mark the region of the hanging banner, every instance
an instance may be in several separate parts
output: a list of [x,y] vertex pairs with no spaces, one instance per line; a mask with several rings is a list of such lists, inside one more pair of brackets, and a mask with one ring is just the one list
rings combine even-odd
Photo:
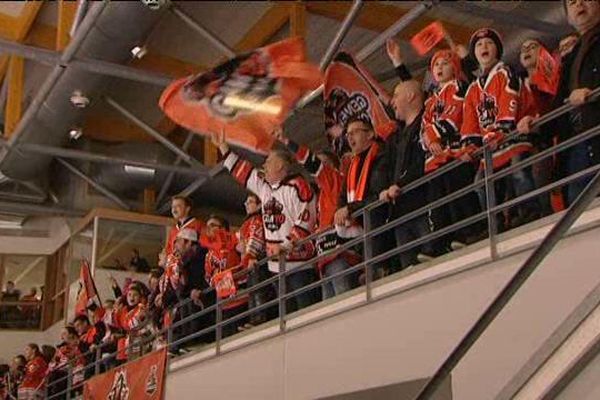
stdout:
[[94,377],[85,382],[84,387],[84,400],[160,400],[163,398],[164,382],[167,350],[165,348],[161,350],[156,351],[134,361],[129,362],[108,372]]
[[175,81],[164,91],[159,101],[159,105],[163,112],[176,123],[205,137],[224,130],[227,142],[263,154],[269,151],[274,141],[272,134],[273,130],[282,124],[299,99],[307,92],[317,88],[322,82],[322,76],[317,66],[306,62],[304,39],[298,37],[294,37],[255,50],[230,60],[205,73]]
[[536,68],[530,79],[532,84],[536,85],[539,90],[552,95],[556,95],[558,88],[560,77],[560,62],[548,52],[546,48],[540,44]]
[[411,44],[420,56],[423,56],[433,49],[436,45],[446,37],[446,33],[442,25],[439,21],[435,21],[426,27],[418,33],[411,38]]
[[392,116],[393,112],[389,108],[390,97],[386,92],[364,67],[356,62],[350,54],[341,51],[334,59],[327,69],[325,76],[324,93],[324,100],[325,128],[333,148],[339,156],[347,150],[347,141],[345,135],[345,126],[347,121],[355,116],[370,120],[373,125],[377,135],[385,139],[398,127]]
[[100,298],[93,279],[88,261],[84,259],[81,262],[80,270],[79,287],[77,295],[77,300],[75,306],[75,315],[87,315],[87,308],[95,304],[96,308],[100,308],[101,304]]

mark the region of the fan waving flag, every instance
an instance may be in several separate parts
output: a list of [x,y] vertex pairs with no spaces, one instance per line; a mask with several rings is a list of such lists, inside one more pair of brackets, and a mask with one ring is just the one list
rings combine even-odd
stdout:
[[540,46],[539,49],[538,58],[535,72],[531,75],[531,83],[537,86],[540,91],[554,95],[557,93],[560,76],[560,62],[547,51],[544,46]]
[[389,96],[377,81],[373,79],[369,72],[356,62],[350,54],[340,51],[327,69],[325,76],[324,93],[324,107],[326,131],[335,151],[340,155],[346,150],[345,125],[348,120],[356,116],[368,120],[373,124],[376,134],[384,139],[388,137],[397,127],[395,120],[391,117],[391,111],[387,109],[390,100]]
[[439,21],[435,21],[426,27],[410,39],[411,44],[420,56],[423,56],[433,49],[436,45],[446,37],[446,33],[442,25]]
[[318,67],[306,61],[304,40],[299,37],[294,37],[255,50],[232,59],[205,73],[177,80],[167,87],[160,97],[159,106],[168,117],[178,124],[199,134],[206,136],[225,131],[227,142],[263,154],[269,151],[275,139],[270,135],[274,129],[282,124],[296,103],[305,93],[318,87],[322,82],[322,77]]
[[101,307],[101,301],[92,276],[91,275],[89,264],[87,260],[82,260],[80,268],[79,289],[77,295],[77,299],[75,307],[75,315],[83,315],[87,314],[87,308],[93,305],[97,307]]

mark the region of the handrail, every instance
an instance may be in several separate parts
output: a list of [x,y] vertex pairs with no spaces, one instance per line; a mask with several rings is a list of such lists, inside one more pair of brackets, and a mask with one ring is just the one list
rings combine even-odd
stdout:
[[[483,179],[472,183],[456,191],[373,229],[369,230],[337,247],[318,255],[290,270],[281,269],[279,273],[251,287],[239,291],[233,296],[227,299],[217,299],[216,303],[184,317],[144,339],[126,347],[125,351],[134,346],[143,346],[153,341],[160,336],[167,334],[167,346],[175,346],[212,331],[220,332],[221,327],[264,309],[283,303],[297,295],[320,286],[325,282],[362,270],[366,271],[372,265],[483,219],[490,214],[494,215],[519,203],[536,197],[554,188],[559,187],[594,173],[598,173],[586,190],[555,226],[543,243],[554,243],[561,238],[556,232],[564,233],[594,197],[588,193],[590,188],[600,190],[600,165],[595,165],[513,199],[492,207],[475,215],[375,256],[366,259],[352,267],[291,292],[280,292],[277,298],[224,320],[217,318],[217,323],[174,341],[170,340],[173,329],[215,311],[219,314],[224,306],[240,298],[283,279],[288,275],[327,257],[340,253],[433,209],[448,203],[487,184]],[[488,181],[493,182],[541,160],[600,134],[600,126],[596,126],[499,171],[485,175]],[[428,396],[429,391],[434,390],[440,379],[452,369],[476,339],[468,335],[480,335],[485,327],[476,324],[439,370],[422,392],[422,396]],[[456,160],[433,172],[414,181],[402,189],[404,193],[422,185],[463,163],[463,160]],[[530,275],[550,249],[541,245],[534,253],[522,268]],[[534,126],[539,126],[575,108],[568,103],[535,120]],[[352,217],[363,215],[368,219],[369,211],[386,203],[377,200],[356,211]],[[514,287],[509,290],[507,286],[493,304],[505,304],[514,293]],[[501,309],[495,309],[491,307],[485,311],[491,313],[481,318],[478,324],[489,324]],[[331,228],[314,233],[293,245],[299,246],[324,234],[332,232]],[[101,344],[94,350],[85,353],[80,357],[88,357],[94,353],[98,354],[106,344]],[[177,303],[173,309],[185,306],[193,300],[188,298]],[[262,258],[257,265],[277,260],[276,256]],[[596,88],[588,100],[592,101],[600,96],[600,88]],[[87,364],[84,370],[95,366],[104,360],[96,359],[94,363]],[[520,134],[514,131],[506,136],[506,141]],[[479,155],[490,146],[485,144],[474,155]],[[523,279],[523,274],[517,273],[511,283],[517,279]],[[203,291],[204,296],[215,289],[211,287]],[[49,386],[68,378],[68,376],[52,382]],[[578,214],[574,217],[573,210],[576,205]],[[110,356],[117,356],[119,350]],[[520,286],[524,280],[516,283]],[[417,397],[421,400],[429,397]],[[217,332],[217,343],[220,338]]]

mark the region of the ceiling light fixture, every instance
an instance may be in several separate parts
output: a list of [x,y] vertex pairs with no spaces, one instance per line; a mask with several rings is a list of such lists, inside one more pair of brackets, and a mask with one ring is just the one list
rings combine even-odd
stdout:
[[84,93],[78,90],[75,90],[72,94],[70,98],[71,103],[76,107],[81,109],[85,108],[89,105],[90,101],[88,97],[83,94]]
[[82,136],[83,132],[81,128],[77,127],[69,130],[69,136],[71,140],[77,140]]
[[147,53],[148,50],[147,50],[146,46],[136,46],[131,49],[131,54],[132,54],[134,58],[140,59],[144,57]]
[[124,167],[125,172],[130,174],[137,175],[145,176],[149,177],[153,177],[155,173],[155,170],[151,168],[142,167],[126,164]]
[[149,9],[154,11],[159,10],[162,6],[166,4],[167,1],[165,0],[141,0]]

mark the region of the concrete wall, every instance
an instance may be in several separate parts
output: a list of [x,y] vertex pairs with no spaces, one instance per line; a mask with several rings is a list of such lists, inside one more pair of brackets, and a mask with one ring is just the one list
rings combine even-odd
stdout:
[[45,331],[16,331],[0,330],[0,364],[5,363],[9,363],[12,358],[17,355],[22,354],[26,345],[30,343],[36,343],[40,345],[57,345],[60,341],[60,332],[65,323],[59,322]]
[[[215,399],[313,399],[420,379],[430,376],[526,258],[528,250],[497,261],[472,268],[467,266],[476,258],[476,252],[413,273],[384,285],[399,287],[402,292],[343,314],[293,330],[283,335],[242,348],[217,358],[210,358],[212,350],[173,362],[167,382],[167,398],[209,397]],[[453,398],[463,400],[483,400],[492,399],[567,316],[600,281],[600,269],[597,262],[597,240],[600,229],[595,228],[564,239],[455,370],[452,377]],[[546,226],[535,232],[512,237],[501,245],[501,250],[508,252],[540,238],[550,228]],[[225,351],[246,339],[241,337],[223,346]],[[297,318],[306,321],[323,311],[317,310]],[[375,296],[383,295],[385,286],[374,291]],[[336,304],[352,303],[352,297]],[[204,357],[209,359],[198,363],[193,360]]]
[[586,368],[581,371],[573,381],[557,396],[556,400],[571,400],[575,399],[580,400],[595,400],[600,399],[600,353],[588,364]]

